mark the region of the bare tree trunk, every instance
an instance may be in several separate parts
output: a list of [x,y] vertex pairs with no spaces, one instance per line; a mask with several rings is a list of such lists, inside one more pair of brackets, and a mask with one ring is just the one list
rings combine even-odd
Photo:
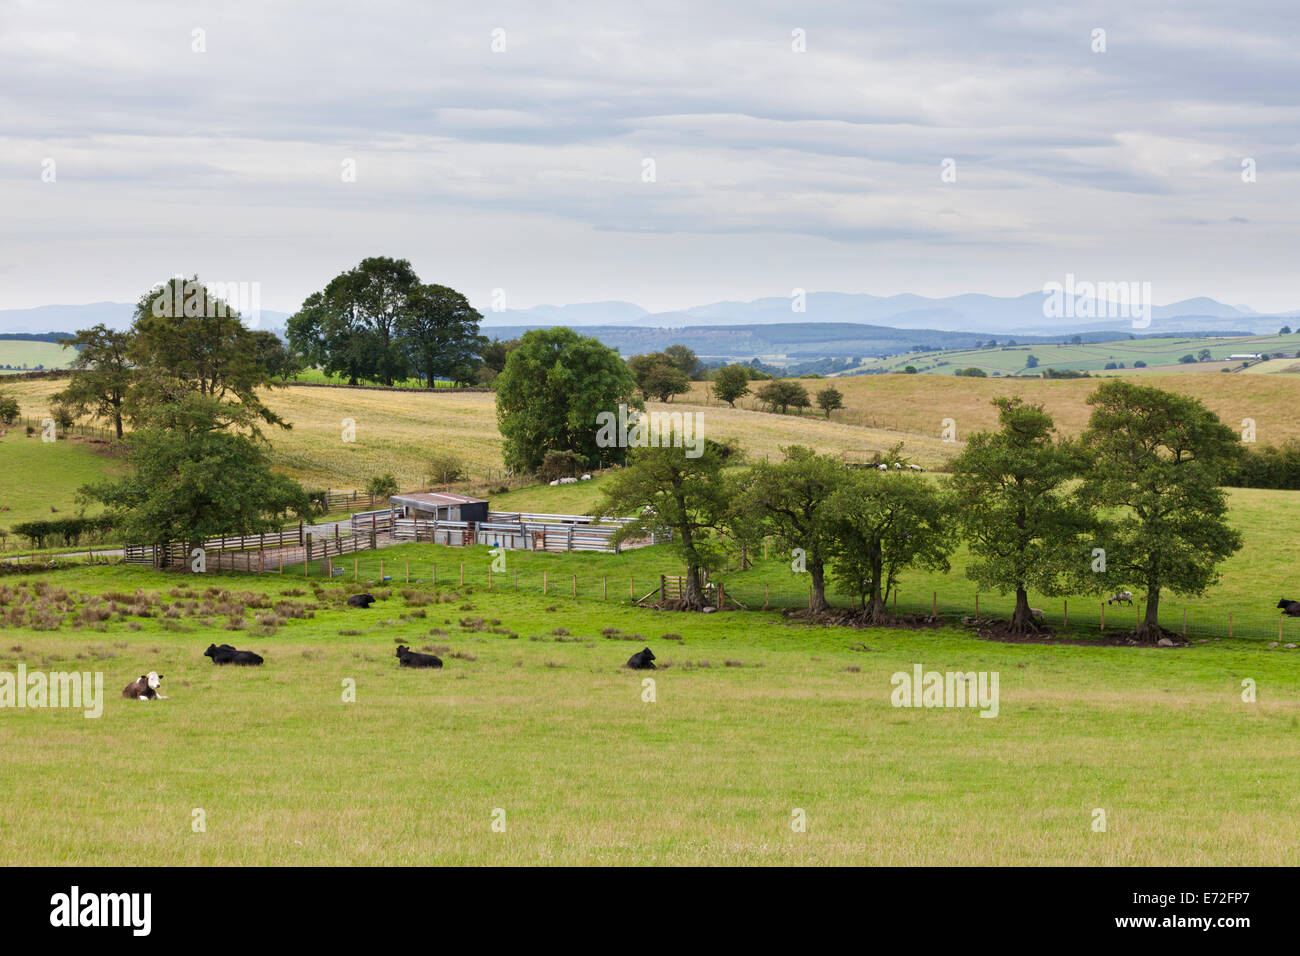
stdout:
[[1016,591],[1016,604],[1012,619],[1010,628],[1013,633],[1022,633],[1038,631],[1038,624],[1031,612],[1028,601],[1027,592],[1023,587],[1018,587]]
[[810,610],[814,614],[821,614],[831,610],[825,596],[824,564],[819,560],[811,560],[808,567],[812,583],[812,597]]
[[865,621],[870,624],[878,624],[885,623],[889,618],[883,587],[883,557],[877,553],[872,556],[871,565],[871,587],[869,604],[865,608]]
[[687,570],[683,600],[684,609],[699,610],[705,606],[703,591],[700,581],[700,575],[698,566],[689,566]]
[[1159,640],[1163,633],[1158,621],[1159,613],[1160,589],[1158,585],[1149,588],[1148,592],[1144,617],[1137,627],[1135,633],[1139,640],[1153,643]]

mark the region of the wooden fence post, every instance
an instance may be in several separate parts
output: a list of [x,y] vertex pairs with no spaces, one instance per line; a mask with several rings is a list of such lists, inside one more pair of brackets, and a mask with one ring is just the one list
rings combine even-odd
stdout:
[[1230,640],[1233,636],[1233,613],[1230,609],[1229,613],[1228,628],[1228,633]]
[[976,591],[975,598],[975,618],[977,622],[979,619],[979,595]]
[[1062,625],[1064,629],[1064,627],[1068,626],[1068,599],[1063,600],[1063,621]]
[[[634,585],[634,578],[630,574],[629,579],[629,595],[630,599],[635,600]],[[1279,632],[1280,630],[1280,624],[1279,626]]]

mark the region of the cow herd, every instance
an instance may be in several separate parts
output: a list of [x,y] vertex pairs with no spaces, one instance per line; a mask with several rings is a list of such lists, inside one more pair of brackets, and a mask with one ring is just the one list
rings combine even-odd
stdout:
[[[210,644],[203,654],[216,665],[258,666],[264,663],[264,658],[252,651],[238,649],[231,645],[224,644]],[[125,698],[142,700],[169,699],[157,693],[163,676],[151,671],[128,684],[121,694]],[[395,651],[400,667],[441,669],[444,662],[436,655],[412,651],[408,645],[399,645]],[[647,647],[630,657],[625,666],[631,669],[655,669],[655,654]],[[371,594],[357,594],[346,599],[348,606],[367,610],[376,600]]]
[[[240,650],[228,644],[210,644],[204,654],[216,665],[258,666],[264,663],[264,658],[252,651]],[[152,671],[132,681],[122,692],[122,697],[144,701],[167,698],[158,693],[162,675]],[[436,655],[412,651],[406,644],[395,649],[399,667],[440,669],[444,662]],[[655,669],[655,654],[647,647],[629,657],[625,667],[636,670]],[[376,601],[371,594],[358,594],[347,598],[347,605],[366,610]],[[1288,616],[1300,617],[1300,601],[1282,598],[1276,606]],[[1121,603],[1133,605],[1133,592],[1125,590],[1117,592],[1108,600],[1108,604]],[[1031,613],[1037,620],[1042,618],[1043,610],[1031,607]]]

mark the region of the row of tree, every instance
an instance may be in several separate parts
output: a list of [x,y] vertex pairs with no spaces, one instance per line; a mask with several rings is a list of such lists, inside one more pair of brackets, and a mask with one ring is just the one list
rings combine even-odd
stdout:
[[782,461],[744,464],[737,449],[710,441],[698,458],[676,447],[634,448],[627,467],[614,476],[599,507],[602,514],[633,516],[620,535],[625,540],[666,526],[686,567],[685,607],[703,605],[702,572],[720,567],[728,550],[769,537],[791,550],[809,576],[813,612],[825,611],[828,572],[841,592],[857,596],[867,623],[885,622],[888,597],[907,568],[948,569],[949,554],[964,541],[971,555],[966,573],[982,588],[1015,595],[1012,631],[1036,630],[1028,594],[1063,595],[1135,588],[1145,594],[1146,610],[1136,634],[1148,642],[1160,638],[1159,607],[1164,593],[1200,594],[1217,580],[1217,565],[1241,547],[1241,536],[1227,523],[1227,502],[1219,483],[1241,456],[1240,438],[1197,400],[1120,380],[1106,381],[1092,394],[1090,426],[1077,441],[1059,436],[1049,413],[1018,398],[996,398],[1000,429],[973,435],[953,464],[954,475],[940,484],[907,472],[856,469],[802,447],[788,448]]
[[287,323],[288,344],[309,364],[346,377],[349,384],[374,380],[389,385],[415,375],[432,387],[436,379],[448,379],[459,384],[478,380],[488,341],[478,333],[482,317],[461,293],[444,285],[422,283],[408,260],[373,256],[333,278],[323,289],[310,295]]

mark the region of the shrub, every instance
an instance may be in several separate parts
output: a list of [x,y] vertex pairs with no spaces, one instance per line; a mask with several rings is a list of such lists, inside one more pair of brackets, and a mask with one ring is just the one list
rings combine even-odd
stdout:
[[399,486],[394,476],[390,472],[372,477],[367,484],[366,489],[367,494],[377,498],[386,498],[398,492]]
[[539,478],[544,481],[549,481],[564,477],[572,477],[576,475],[581,467],[581,463],[573,451],[551,451],[546,453],[542,463],[537,472]]
[[464,463],[460,458],[450,453],[440,452],[434,454],[430,461],[430,469],[431,483],[436,485],[447,484],[461,480],[465,477]]

